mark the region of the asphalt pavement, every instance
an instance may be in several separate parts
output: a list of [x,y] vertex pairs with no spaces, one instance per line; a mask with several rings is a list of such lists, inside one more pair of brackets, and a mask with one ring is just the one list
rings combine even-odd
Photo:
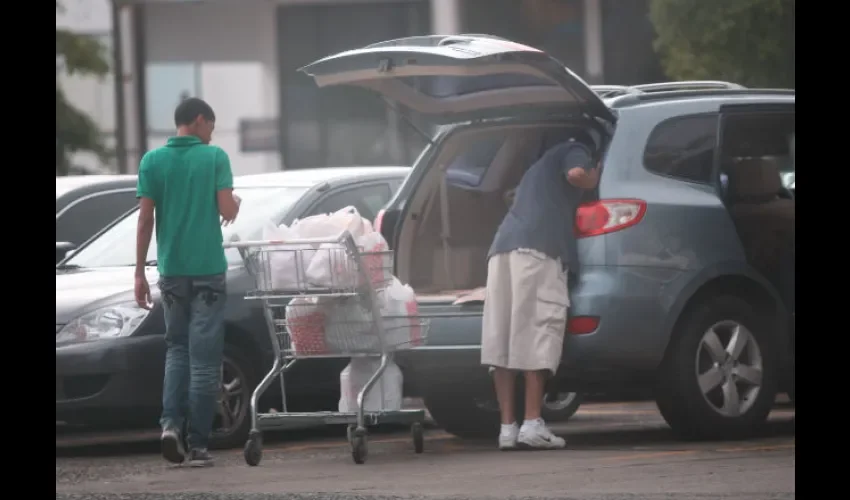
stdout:
[[556,499],[601,500],[663,499],[668,500],[767,500],[795,498],[795,446],[794,407],[779,405],[759,438],[732,442],[684,442],[675,438],[651,402],[587,404],[569,422],[552,427],[567,439],[568,450],[533,452],[498,452],[493,441],[461,441],[434,427],[426,431],[425,453],[416,456],[409,433],[387,428],[370,434],[368,459],[364,465],[354,465],[342,428],[269,437],[260,466],[246,466],[240,449],[216,452],[216,466],[202,470],[166,465],[158,454],[151,433],[138,433],[136,439],[84,439],[67,431],[57,432],[56,499],[151,500],[264,500],[268,499],[387,500],[411,499],[436,500]]

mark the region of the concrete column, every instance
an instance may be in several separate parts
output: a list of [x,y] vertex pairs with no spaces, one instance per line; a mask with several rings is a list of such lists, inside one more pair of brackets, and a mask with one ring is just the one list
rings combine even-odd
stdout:
[[585,56],[586,76],[588,83],[597,84],[603,83],[604,77],[603,40],[602,15],[602,11],[601,0],[584,0],[584,36]]
[[128,173],[136,173],[141,156],[141,145],[139,140],[141,133],[141,116],[140,103],[137,98],[140,75],[136,74],[137,64],[136,30],[138,26],[134,19],[136,12],[132,5],[121,2],[116,4],[118,11],[117,21],[120,25],[116,31],[120,39],[120,66],[115,69],[121,76],[123,84],[123,118],[122,123],[117,124],[117,133],[121,134],[123,139],[119,144],[123,144],[125,159]]
[[431,30],[433,34],[444,35],[449,35],[458,34],[462,31],[460,9],[459,2],[462,0],[430,0],[431,20]]
[[[260,35],[259,49],[257,57],[262,66],[263,75],[262,90],[262,100],[264,108],[261,118],[278,118],[280,114],[279,100],[280,96],[279,77],[279,65],[277,31],[277,4],[273,2],[266,2],[259,6],[261,15],[257,21],[257,31]],[[263,153],[263,169],[268,172],[274,172],[284,169],[282,154],[275,153]]]

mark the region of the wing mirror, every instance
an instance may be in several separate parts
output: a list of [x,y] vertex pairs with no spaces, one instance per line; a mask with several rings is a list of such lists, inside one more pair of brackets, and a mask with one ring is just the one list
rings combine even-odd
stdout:
[[72,255],[77,248],[76,244],[69,242],[56,242],[56,264],[66,257]]

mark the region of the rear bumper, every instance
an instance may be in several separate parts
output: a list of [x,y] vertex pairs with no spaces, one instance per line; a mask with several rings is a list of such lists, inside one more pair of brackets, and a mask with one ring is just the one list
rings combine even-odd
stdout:
[[[604,390],[608,387],[618,387],[624,384],[644,385],[660,363],[668,342],[667,317],[676,297],[665,295],[665,291],[675,287],[686,277],[681,271],[670,269],[596,266],[583,266],[581,274],[570,288],[570,316],[599,316],[599,326],[594,332],[582,335],[566,335],[562,363],[557,378],[581,388]],[[421,395],[423,385],[434,383],[489,383],[488,370],[480,365],[481,316],[432,319],[426,346],[397,353],[398,362],[404,372],[412,396]]]
[[77,417],[85,419],[86,414],[125,409],[156,409],[160,407],[161,400],[165,345],[164,338],[158,335],[145,336],[56,346],[56,417],[60,420]]

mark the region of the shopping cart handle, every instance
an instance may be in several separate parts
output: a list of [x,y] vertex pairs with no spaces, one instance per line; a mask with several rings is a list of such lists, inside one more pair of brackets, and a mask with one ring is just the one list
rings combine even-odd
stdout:
[[229,241],[222,244],[223,248],[252,248],[268,246],[285,245],[315,245],[329,243],[341,243],[350,236],[349,231],[343,230],[335,237],[305,238],[292,239],[284,241],[280,240],[264,240],[242,241]]

